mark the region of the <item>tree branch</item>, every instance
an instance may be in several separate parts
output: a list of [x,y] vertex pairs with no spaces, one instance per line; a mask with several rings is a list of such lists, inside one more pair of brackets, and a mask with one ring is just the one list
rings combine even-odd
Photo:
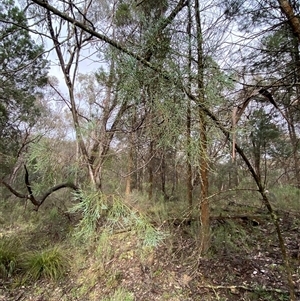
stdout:
[[25,182],[27,189],[29,193],[27,197],[28,198],[29,198],[32,203],[36,206],[39,206],[39,202],[37,201],[33,195],[33,194],[30,184],[29,180],[29,176],[28,171],[26,165],[24,165],[25,173]]
[[17,197],[23,199],[29,199],[32,203],[32,204],[36,206],[35,210],[37,211],[47,198],[49,196],[54,192],[63,188],[70,188],[76,191],[77,192],[79,191],[79,187],[78,187],[73,183],[68,182],[66,183],[59,184],[51,188],[47,191],[45,193],[40,200],[40,201],[35,198],[32,191],[29,180],[29,174],[26,165],[24,165],[25,171],[25,182],[27,189],[29,193],[28,195],[24,194],[18,192],[6,182],[2,179],[0,183],[1,183],[13,194]]
[[27,199],[28,197],[27,195],[23,194],[20,193],[13,189],[8,183],[3,180],[1,180],[1,183],[13,194],[19,198],[22,198]]
[[66,183],[59,184],[51,188],[43,195],[39,204],[40,207],[44,202],[48,196],[54,192],[63,188],[70,188],[77,192],[79,191],[79,187],[78,187],[73,183],[68,182]]
[[[44,7],[46,10],[50,11],[56,15],[78,27],[97,38],[104,42],[105,42],[124,53],[134,58],[145,66],[161,74],[162,74],[162,70],[161,70],[153,65],[151,63],[141,56],[131,51],[124,47],[119,43],[111,39],[107,36],[99,33],[97,32],[92,28],[87,25],[82,23],[67,15],[67,14],[60,11],[46,2],[42,0],[32,0],[32,1],[40,6]],[[164,76],[166,79],[170,79],[169,75],[165,74]]]

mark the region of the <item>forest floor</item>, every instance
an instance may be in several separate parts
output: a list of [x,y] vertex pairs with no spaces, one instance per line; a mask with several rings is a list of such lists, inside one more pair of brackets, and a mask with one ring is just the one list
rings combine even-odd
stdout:
[[[216,215],[212,220],[212,243],[209,253],[203,258],[198,256],[193,224],[174,220],[162,223],[159,228],[168,234],[163,242],[155,248],[141,247],[135,232],[130,230],[121,231],[110,236],[100,250],[94,245],[78,247],[71,242],[67,234],[72,223],[63,215],[52,216],[47,222],[44,218],[42,227],[37,221],[36,212],[26,217],[26,222],[32,225],[36,222],[35,227],[23,229],[20,222],[12,221],[12,216],[8,224],[3,211],[0,232],[1,237],[19,236],[28,248],[40,249],[47,245],[59,245],[67,252],[70,263],[70,267],[66,276],[60,282],[41,279],[32,283],[22,282],[20,276],[3,279],[0,278],[0,301],[67,301],[122,300],[126,301],[139,300],[168,300],[172,301],[221,300],[289,300],[287,280],[275,229],[269,217],[261,210],[251,211],[251,214],[240,214],[245,209],[238,207],[235,215]],[[300,212],[287,213],[279,212],[281,226],[288,250],[297,297],[300,299]]]

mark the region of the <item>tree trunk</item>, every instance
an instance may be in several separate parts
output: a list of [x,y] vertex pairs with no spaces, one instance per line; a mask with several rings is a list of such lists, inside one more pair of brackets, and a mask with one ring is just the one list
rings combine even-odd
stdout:
[[[292,144],[294,164],[294,172],[296,181],[296,185],[299,190],[300,188],[300,161],[299,157],[300,139],[298,139],[296,130],[295,129],[295,121],[291,119],[291,123],[289,125],[289,129],[290,137]],[[295,39],[294,37],[293,42],[292,56],[295,64],[294,78],[294,82],[296,83],[300,83],[300,54],[299,50],[300,40]],[[300,106],[300,86],[299,84],[294,86],[296,86],[296,99],[298,102],[298,109]],[[294,119],[292,114],[297,114],[297,110],[293,106],[289,106],[288,109],[290,111],[292,110],[289,115]]]
[[285,0],[278,0],[280,7],[282,11],[285,15],[290,25],[294,35],[297,37],[299,42],[300,42],[300,21],[299,17],[295,15],[292,7],[289,1]]
[[289,119],[288,127],[289,133],[290,138],[292,147],[293,157],[294,172],[296,183],[297,188],[300,189],[300,168],[299,164],[300,162],[298,154],[299,144],[299,140],[297,137],[296,130],[294,124],[294,122],[293,113],[289,112],[291,111],[291,108],[287,108],[287,115]]
[[[205,111],[204,113],[199,105],[199,118],[200,140],[200,182],[201,193],[200,206],[200,220],[201,224],[200,243],[200,251],[199,249],[201,255],[206,254],[210,246],[210,211],[208,197],[208,165],[207,142],[207,137],[206,118]],[[195,0],[195,13],[197,33],[197,56],[198,62],[197,67],[198,79],[197,77],[198,85],[198,103],[204,105],[205,101],[204,96],[203,64],[202,33],[199,4],[199,0]]]
[[132,175],[133,165],[133,152],[132,145],[130,145],[129,153],[128,158],[127,173],[126,180],[125,197],[127,199],[128,199],[131,192]]
[[152,139],[149,146],[149,157],[148,174],[148,186],[149,184],[148,191],[148,196],[149,200],[152,200],[153,198],[153,190],[154,180],[153,163],[153,156],[154,146],[154,142]]
[[[186,128],[187,157],[187,161],[186,165],[187,171],[187,198],[190,211],[192,210],[193,202],[193,181],[191,157],[191,101],[192,100],[188,99],[187,107]],[[192,81],[192,44],[191,46],[192,40],[192,31],[191,33],[192,26],[191,5],[189,2],[188,7],[188,23],[187,32],[189,41],[188,58],[188,88],[190,93],[191,93]]]
[[165,153],[163,150],[162,154],[161,163],[161,190],[165,199],[168,199],[168,197],[166,189],[166,181],[167,167],[165,159]]
[[[52,18],[49,10],[47,10],[46,15],[48,28],[50,33],[51,38],[55,47],[55,49],[64,77],[65,82],[68,89],[69,97],[69,101],[68,105],[71,111],[77,143],[78,143],[82,157],[88,169],[88,173],[93,186],[96,186],[96,181],[94,176],[93,169],[84,140],[82,136],[79,122],[79,118],[76,105],[74,93],[74,85],[75,79],[77,72],[80,52],[81,46],[84,42],[83,37],[83,30],[78,34],[76,30],[77,40],[77,46],[73,48],[70,46],[69,48],[70,54],[68,62],[65,61],[62,47],[58,40],[58,34],[55,33],[52,22]],[[71,75],[71,66],[74,66],[73,75]],[[60,34],[62,24],[60,22],[59,27],[59,32]],[[70,30],[66,33],[69,35],[73,34]]]

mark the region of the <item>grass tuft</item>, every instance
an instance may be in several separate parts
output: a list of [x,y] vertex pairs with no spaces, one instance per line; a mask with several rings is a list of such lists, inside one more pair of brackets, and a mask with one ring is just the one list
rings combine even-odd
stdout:
[[56,247],[51,249],[39,251],[35,251],[25,254],[23,262],[23,266],[26,272],[27,277],[35,281],[41,278],[52,280],[52,281],[56,281],[60,279],[65,275],[67,271],[69,266],[69,262],[63,251]]
[[0,277],[5,279],[11,277],[13,274],[17,269],[19,261],[19,252],[16,250],[19,250],[19,243],[16,241],[5,239],[2,238],[0,242]]
[[104,301],[134,301],[135,299],[133,294],[127,291],[123,288],[119,288],[109,297],[101,300]]

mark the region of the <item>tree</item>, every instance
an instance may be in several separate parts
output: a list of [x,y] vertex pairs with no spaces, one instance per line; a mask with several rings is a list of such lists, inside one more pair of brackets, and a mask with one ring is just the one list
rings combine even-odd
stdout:
[[282,11],[286,17],[287,20],[292,30],[294,35],[298,38],[298,42],[300,43],[300,23],[299,16],[295,15],[295,14],[294,8],[297,10],[297,3],[298,5],[298,10],[299,8],[299,3],[296,2],[298,1],[292,1],[294,5],[294,7],[293,9],[293,7],[290,1],[282,0],[278,0],[278,2]]
[[[290,139],[292,150],[289,171],[290,175],[294,178],[294,183],[296,187],[300,187],[299,151],[300,142],[298,131],[300,122],[299,113],[300,85],[299,86],[300,77],[300,71],[299,38],[298,34],[299,28],[299,10],[300,4],[298,0],[290,1],[273,1],[275,0],[249,2],[234,0],[228,2],[225,12],[229,18],[234,18],[237,22],[240,29],[245,33],[245,37],[244,41],[248,40],[250,48],[244,47],[236,52],[243,62],[242,75],[240,82],[244,85],[244,89],[249,95],[257,90],[265,98],[260,100],[262,104],[268,103],[271,104],[285,122],[285,127]],[[248,28],[252,28],[256,31],[254,40],[251,33],[248,32]]]
[[[21,144],[25,145],[27,136],[22,136],[27,129],[35,124],[40,115],[40,109],[37,98],[41,93],[41,89],[47,82],[47,62],[44,57],[44,50],[42,46],[35,43],[31,37],[28,30],[28,25],[25,13],[16,6],[12,0],[9,0],[0,2],[0,88],[0,153],[13,157],[17,156]],[[5,171],[2,167],[0,171]]]

